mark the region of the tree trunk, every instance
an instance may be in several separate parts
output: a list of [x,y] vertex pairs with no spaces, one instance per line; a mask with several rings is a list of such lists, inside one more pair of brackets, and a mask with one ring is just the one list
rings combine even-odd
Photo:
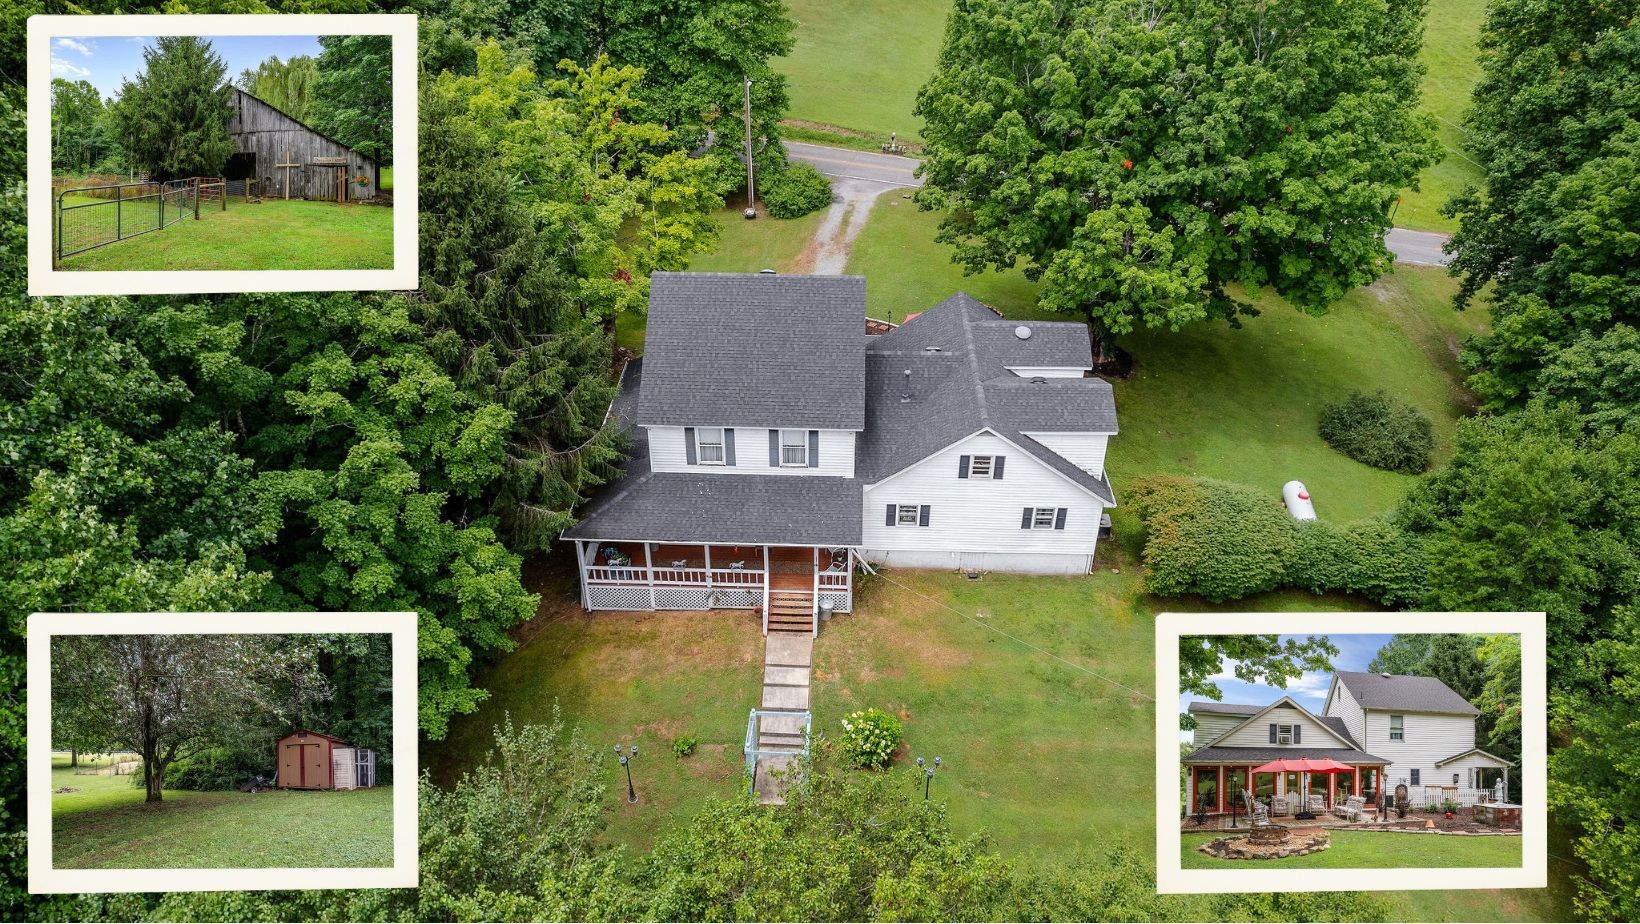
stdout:
[[78,768],[77,748],[70,747],[70,768]]
[[162,791],[163,769],[158,760],[157,749],[150,743],[144,749],[142,762],[146,795],[145,801],[151,803],[162,802]]

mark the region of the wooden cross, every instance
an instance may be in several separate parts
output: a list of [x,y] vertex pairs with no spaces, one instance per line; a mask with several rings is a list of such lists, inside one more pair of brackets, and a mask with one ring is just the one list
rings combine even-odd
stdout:
[[[301,164],[293,162],[275,164],[276,167],[284,169],[284,199],[289,200],[289,191],[290,169],[301,166]],[[290,150],[287,147],[286,161],[292,161],[292,156]]]

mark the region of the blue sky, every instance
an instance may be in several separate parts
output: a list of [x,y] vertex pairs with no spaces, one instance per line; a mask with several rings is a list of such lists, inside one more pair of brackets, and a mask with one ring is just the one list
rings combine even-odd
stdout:
[[[1267,705],[1287,694],[1313,712],[1320,712],[1330,682],[1331,672],[1308,672],[1289,683],[1286,689],[1246,684],[1233,675],[1233,664],[1226,662],[1212,679],[1223,693],[1223,702]],[[1335,670],[1364,670],[1382,646],[1388,643],[1393,636],[1387,634],[1331,633],[1315,633],[1325,635],[1340,652],[1332,661]],[[1179,708],[1182,713],[1190,701],[1201,698],[1193,695],[1180,695]],[[1190,732],[1181,732],[1181,740],[1191,741]],[[1282,635],[1282,639],[1310,637],[1302,635]],[[1358,614],[1338,614],[1342,617],[1353,617]]]
[[[114,97],[125,80],[134,78],[144,68],[143,49],[154,44],[154,38],[141,36],[98,36],[94,37],[58,37],[53,40],[51,50],[51,76],[71,80],[87,80],[106,98]],[[228,79],[233,80],[245,69],[254,67],[270,56],[277,56],[283,60],[302,55],[317,57],[321,51],[317,36],[208,36],[209,40],[218,55],[226,62]]]

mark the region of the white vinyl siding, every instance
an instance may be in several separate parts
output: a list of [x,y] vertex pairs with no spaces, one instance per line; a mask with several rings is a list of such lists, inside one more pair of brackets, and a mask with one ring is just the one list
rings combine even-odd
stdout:
[[1100,433],[1026,433],[1029,437],[1083,470],[1098,477],[1103,475],[1109,435]]
[[726,463],[724,428],[696,428],[697,455],[699,464],[706,465],[721,465]]
[[1193,745],[1198,748],[1211,744],[1220,736],[1247,720],[1247,715],[1215,713],[1199,713],[1191,713],[1198,725],[1193,734]]
[[[770,431],[766,428],[734,427],[735,465],[689,466],[683,427],[646,427],[648,432],[651,470],[657,472],[700,472],[704,467],[715,474],[739,473],[807,476],[854,477],[855,432],[842,430],[819,430],[818,466],[769,466]],[[702,427],[696,427],[697,451],[699,446]]]
[[[973,567],[1066,574],[1072,560],[1081,560],[1080,573],[1087,571],[1087,557],[1094,555],[1102,502],[1005,440],[987,432],[964,439],[875,486],[867,486],[863,498],[864,549],[869,560],[888,562],[908,567]],[[886,504],[929,504],[934,514],[929,529],[909,530],[884,526]],[[959,478],[959,462],[962,455],[1006,456],[1005,477],[988,481]],[[1022,509],[1040,507],[1067,508],[1065,529],[1021,530]],[[964,553],[999,553],[1015,559],[963,558]],[[1040,570],[1031,559],[1045,555]]]
[[[1308,715],[1287,705],[1281,705],[1266,712],[1251,724],[1224,735],[1216,744],[1220,746],[1266,748],[1274,747],[1317,748],[1333,748],[1344,747],[1333,734]],[[1297,743],[1270,743],[1269,725],[1298,727]]]
[[784,429],[779,431],[780,466],[794,466],[808,467],[809,434],[808,430],[788,430]]
[[[1410,783],[1410,771],[1415,768],[1420,771],[1421,785],[1451,785],[1452,765],[1437,769],[1437,762],[1475,748],[1473,717],[1466,716],[1407,712],[1395,712],[1403,718],[1404,740],[1390,740],[1390,711],[1366,710],[1361,746],[1365,751],[1390,761],[1387,774],[1389,784]],[[1484,765],[1466,760],[1457,763],[1458,772],[1471,765]]]
[[1338,681],[1333,687],[1331,696],[1326,705],[1325,715],[1342,719],[1351,736],[1358,742],[1362,741],[1364,734],[1365,714],[1345,684]]

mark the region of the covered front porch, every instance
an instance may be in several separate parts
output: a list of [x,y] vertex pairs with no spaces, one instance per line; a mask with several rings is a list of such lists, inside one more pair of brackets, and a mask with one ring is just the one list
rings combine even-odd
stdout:
[[581,577],[583,607],[589,610],[685,610],[746,609],[759,611],[764,630],[818,632],[822,606],[839,613],[852,610],[852,577],[856,560],[853,548],[838,546],[579,540],[574,540]]
[[1320,807],[1318,814],[1325,815],[1355,795],[1363,797],[1365,813],[1375,815],[1374,806],[1385,780],[1385,764],[1351,764],[1352,771],[1338,773],[1254,772],[1258,764],[1199,763],[1186,765],[1186,796],[1183,823],[1186,827],[1216,827],[1238,818],[1245,819],[1248,812],[1244,791],[1251,792],[1254,800],[1265,806],[1273,821]]

